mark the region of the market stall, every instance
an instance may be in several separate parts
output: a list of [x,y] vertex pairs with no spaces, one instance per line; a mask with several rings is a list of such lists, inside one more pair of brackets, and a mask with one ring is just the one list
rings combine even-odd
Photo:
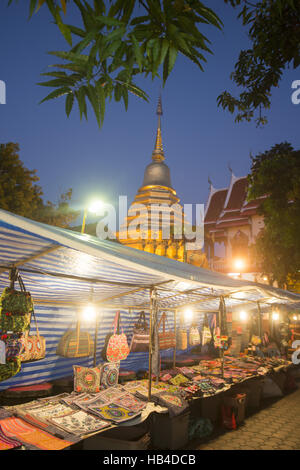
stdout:
[[[57,442],[48,445],[67,447],[88,435],[136,418],[152,402],[178,416],[188,407],[189,399],[216,394],[249,377],[267,374],[275,367],[289,365],[284,359],[261,358],[257,357],[240,359],[227,355],[229,334],[227,315],[242,308],[250,312],[254,307],[262,312],[271,310],[273,305],[297,305],[300,299],[299,295],[262,285],[232,279],[223,275],[158,256],[132,249],[111,241],[102,241],[90,236],[34,222],[0,210],[0,289],[11,288],[20,281],[33,300],[34,309],[30,318],[30,334],[27,327],[27,361],[15,361],[8,377],[0,382],[0,390],[47,382],[75,375],[75,387],[72,395],[51,398],[29,404],[25,414],[21,407],[3,410],[2,432],[6,439],[16,440],[16,427],[25,427],[22,435],[42,431],[47,434],[40,439],[51,440],[48,435],[63,440],[67,445]],[[205,341],[204,332],[213,327],[218,354],[213,360],[214,367],[197,357],[193,366],[176,369],[178,357],[194,346]],[[136,373],[143,370],[148,376],[141,380],[132,380],[120,385],[117,380],[120,370]],[[80,430],[80,434],[63,435],[76,419],[88,422],[90,427]],[[29,344],[35,344],[33,336],[42,345],[34,359],[29,353]],[[163,358],[172,358],[172,367],[167,370],[163,369]],[[80,406],[80,397],[90,402],[88,411]],[[7,341],[7,327],[2,333],[2,342]],[[184,349],[185,336],[190,339]],[[21,420],[13,423],[4,419]],[[119,392],[112,398],[112,391]],[[45,414],[49,405],[50,415]]]

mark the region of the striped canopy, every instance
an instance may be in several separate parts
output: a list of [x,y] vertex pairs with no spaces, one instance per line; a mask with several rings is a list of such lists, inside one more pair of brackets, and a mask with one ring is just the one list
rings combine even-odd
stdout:
[[82,305],[92,299],[94,303],[109,307],[146,309],[149,305],[149,294],[151,287],[156,287],[159,307],[163,309],[179,309],[190,304],[195,310],[211,312],[218,309],[220,295],[225,296],[226,304],[231,308],[247,303],[252,304],[259,301],[262,308],[272,304],[294,304],[300,301],[300,295],[264,285],[241,280],[236,280],[224,275],[166,258],[124,246],[118,243],[43,224],[0,210],[0,284],[1,289],[8,285],[8,275],[10,267],[17,267],[21,274],[26,287],[31,293],[36,303],[48,303],[64,305]]

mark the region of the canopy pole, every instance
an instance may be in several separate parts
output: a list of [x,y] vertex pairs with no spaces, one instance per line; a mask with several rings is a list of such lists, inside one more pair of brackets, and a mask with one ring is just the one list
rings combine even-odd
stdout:
[[176,364],[176,345],[177,331],[176,327],[177,313],[177,309],[175,309],[174,312],[174,327],[175,343],[173,355],[173,368],[175,368]]
[[152,342],[153,318],[153,314],[154,294],[154,289],[152,286],[150,289],[150,303],[149,324],[149,368],[148,375],[149,373],[148,384],[148,401],[151,401],[151,397],[152,379]]
[[97,348],[98,330],[98,315],[97,313],[95,320],[95,329],[94,346],[94,367],[96,367],[97,363]]

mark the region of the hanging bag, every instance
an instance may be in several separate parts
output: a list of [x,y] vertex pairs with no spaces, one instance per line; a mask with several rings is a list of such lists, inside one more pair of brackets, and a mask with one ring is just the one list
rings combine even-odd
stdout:
[[89,333],[88,332],[80,331],[80,323],[78,319],[77,323],[76,330],[68,329],[61,338],[57,347],[56,354],[59,356],[72,358],[85,357],[92,355],[94,351],[94,343]]
[[179,327],[177,333],[176,349],[179,350],[183,350],[187,349],[188,345],[188,336],[187,331],[184,327],[183,322],[183,317],[181,314],[180,319]]
[[109,339],[106,352],[106,355],[108,362],[117,362],[126,359],[129,353],[129,347],[127,341],[126,335],[124,333],[122,328],[122,334],[119,334],[120,320],[120,312],[117,312],[115,316],[114,325],[114,332]]
[[201,337],[201,342],[202,346],[207,345],[211,342],[212,337],[210,327],[209,329],[207,314],[205,314]]
[[[33,304],[31,294],[26,291],[25,287],[20,275],[11,279],[11,286],[4,289],[0,301],[0,330],[2,333],[17,333],[24,332],[30,328],[31,315],[33,310]],[[21,291],[14,290],[14,283],[16,278],[18,280]]]
[[145,313],[146,312],[142,311],[139,316],[138,322],[134,325],[133,334],[130,347],[130,352],[149,352],[149,329],[148,324],[146,320]]
[[29,335],[29,331],[26,331],[22,340],[22,348],[20,356],[22,362],[26,362],[39,360],[45,358],[46,348],[46,341],[44,337],[40,335],[36,318],[34,311],[32,312],[36,327],[36,335]]
[[200,344],[201,343],[200,334],[198,329],[197,326],[193,325],[195,326],[191,326],[189,334],[189,345],[191,346],[195,346]]
[[176,341],[175,334],[173,330],[166,331],[165,326],[167,319],[167,318],[165,311],[162,315],[160,320],[158,324],[158,330],[161,325],[162,322],[163,327],[163,331],[159,333],[159,346],[160,350],[164,349],[175,348],[176,346]]

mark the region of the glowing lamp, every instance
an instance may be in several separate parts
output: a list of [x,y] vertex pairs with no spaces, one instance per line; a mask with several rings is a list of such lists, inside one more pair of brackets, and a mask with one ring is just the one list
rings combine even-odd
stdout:
[[277,321],[279,318],[279,313],[277,312],[273,312],[272,317],[274,321]]
[[242,321],[246,321],[248,316],[246,312],[245,311],[241,311],[240,314],[240,318]]
[[93,304],[89,303],[82,311],[82,319],[85,321],[89,322],[95,320],[96,316],[96,310]]
[[297,321],[298,318],[297,315],[294,315],[293,318],[293,320]]
[[98,200],[95,201],[93,201],[88,208],[89,212],[97,214],[98,213],[102,210],[104,205],[102,201]]
[[191,321],[193,318],[193,310],[191,309],[186,309],[184,312],[184,316],[186,321]]
[[235,268],[239,270],[243,270],[245,267],[245,261],[242,259],[236,259],[234,262],[234,264]]

